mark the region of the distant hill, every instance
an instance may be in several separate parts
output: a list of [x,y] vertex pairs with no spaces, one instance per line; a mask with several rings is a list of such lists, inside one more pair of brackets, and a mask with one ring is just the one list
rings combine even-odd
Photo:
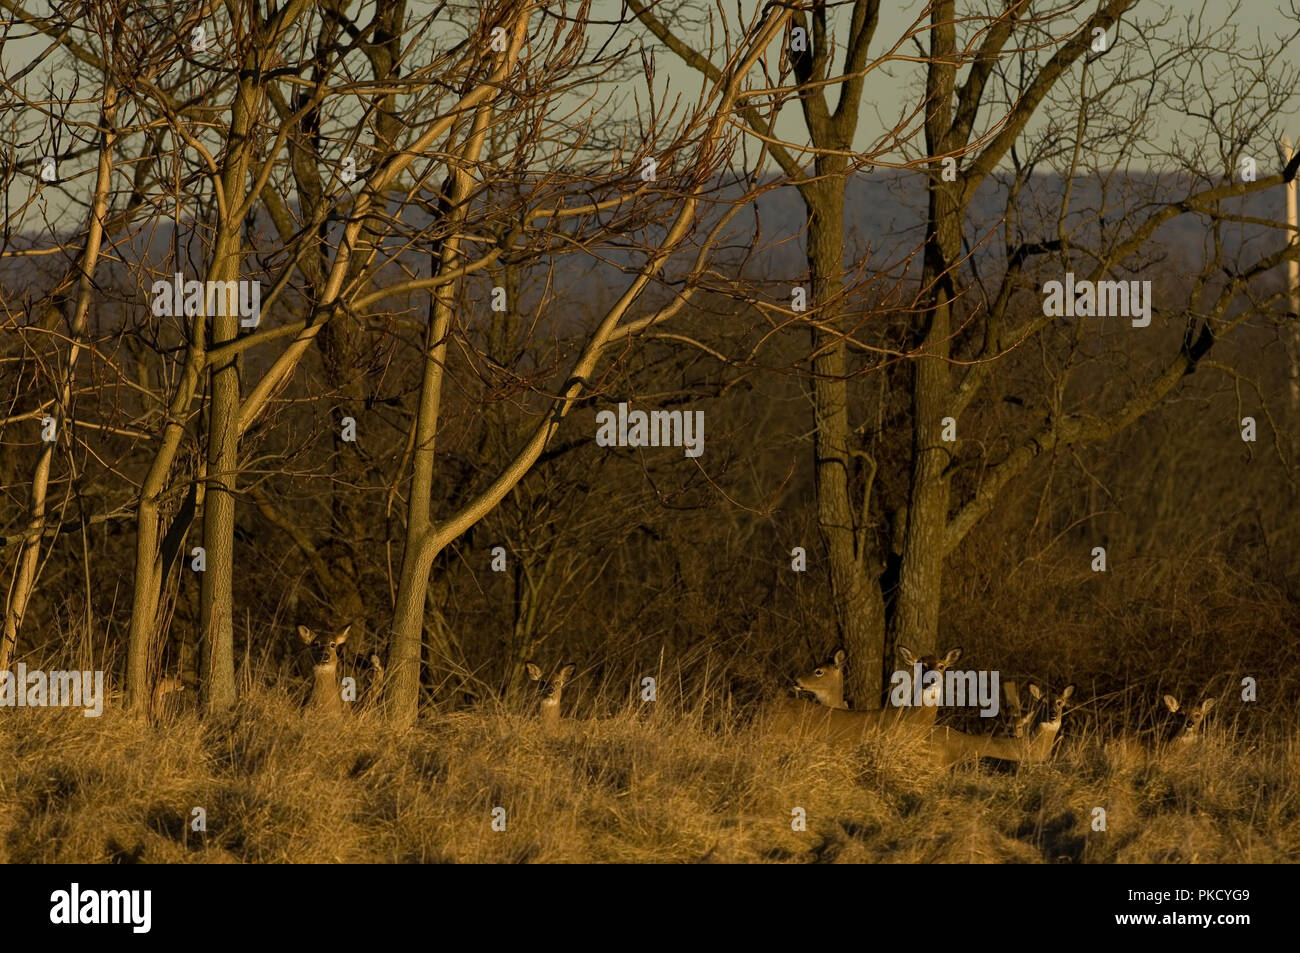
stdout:
[[[922,175],[883,170],[855,176],[848,184],[845,208],[846,263],[867,252],[868,274],[882,270],[895,272],[924,239],[925,190]],[[802,280],[807,270],[804,249],[804,208],[796,189],[786,186],[769,190],[733,220],[724,235],[722,260],[737,268],[745,257],[740,250],[756,238],[760,246],[742,264],[745,278],[779,284]],[[1164,203],[1180,200],[1189,193],[1187,185],[1168,177],[1113,177],[1104,190],[1095,178],[1076,179],[1070,197],[1071,240],[1084,244],[1098,243],[1097,210],[1104,208],[1102,233],[1108,242],[1127,235],[1134,224]],[[618,249],[602,251],[603,262],[579,251],[558,257],[550,291],[590,305],[624,289],[628,279],[617,266],[636,266],[639,257]],[[179,269],[188,278],[202,278],[202,250],[192,230],[177,234],[166,219],[133,239],[116,238],[110,251],[121,260],[150,262],[160,277],[170,277],[174,253],[183,263]],[[1005,241],[1003,219],[1007,188],[1000,180],[990,179],[979,189],[968,219],[967,238],[974,262],[983,270],[1001,268]],[[1163,225],[1151,236],[1146,251],[1162,272],[1181,271],[1201,263],[1210,247],[1210,234],[1202,217],[1184,214]],[[25,295],[37,300],[75,257],[70,253],[0,260],[0,291],[11,307],[19,307]],[[1028,240],[1054,239],[1064,184],[1059,177],[1040,175],[1021,191],[1018,210],[1022,230]],[[1254,224],[1227,224],[1221,238],[1229,259],[1245,251],[1253,255],[1277,249],[1283,240],[1280,231]],[[148,283],[139,288],[120,263],[99,271],[107,300],[147,303]],[[1260,220],[1282,217],[1283,190],[1277,188],[1225,205],[1225,210]],[[277,239],[268,222],[260,219],[251,223],[260,260],[278,268]],[[429,274],[428,252],[407,250],[399,255],[402,268],[417,276]],[[403,223],[406,230],[420,228],[425,212],[408,208]],[[518,308],[537,307],[536,291],[526,288]],[[1082,272],[1093,262],[1077,250],[1069,262]],[[715,221],[722,208],[706,204],[702,222]],[[489,278],[480,274],[470,280],[486,294]],[[720,189],[714,199],[731,200],[739,189]],[[12,239],[13,247],[30,246],[31,237]]]

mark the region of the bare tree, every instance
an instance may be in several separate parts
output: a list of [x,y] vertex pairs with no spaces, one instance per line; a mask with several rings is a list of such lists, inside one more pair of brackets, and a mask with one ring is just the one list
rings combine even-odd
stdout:
[[[771,153],[804,200],[812,299],[812,367],[818,509],[840,636],[852,653],[852,692],[860,705],[874,706],[880,698],[882,667],[892,641],[930,652],[937,643],[945,559],[995,503],[1007,482],[1052,449],[1106,440],[1157,405],[1207,351],[1215,335],[1206,321],[1156,377],[1103,417],[1059,407],[1003,459],[981,462],[982,477],[955,499],[953,476],[974,465],[943,434],[972,406],[1002,356],[1051,325],[1044,315],[1007,327],[1025,264],[1049,252],[1076,253],[1064,235],[1025,236],[1015,225],[1023,177],[1007,196],[1006,252],[999,263],[975,265],[986,238],[972,217],[976,193],[1008,161],[1028,176],[1043,154],[1024,164],[1014,150],[1037,136],[1030,123],[1058,89],[1068,94],[1116,60],[1100,91],[1086,84],[1076,126],[1089,137],[1073,141],[1075,163],[1064,175],[1080,173],[1079,155],[1112,155],[1120,169],[1126,153],[1089,153],[1090,144],[1107,141],[1149,151],[1154,145],[1142,135],[1143,116],[1159,102],[1159,70],[1215,53],[1261,77],[1254,87],[1237,91],[1250,105],[1234,113],[1231,129],[1209,129],[1231,141],[1256,142],[1290,81],[1280,59],[1292,36],[1250,52],[1231,42],[1216,48],[1208,25],[1179,38],[1159,19],[1122,33],[1118,25],[1137,0],[1111,0],[1080,21],[1077,3],[1034,13],[1021,1],[959,13],[954,0],[936,0],[900,37],[877,37],[878,3],[862,0],[844,5],[815,2],[797,5],[782,57],[791,65],[772,102],[800,101],[808,145],[773,144]],[[847,326],[842,299],[844,182],[851,170],[890,163],[928,170],[923,257],[916,305],[898,307],[910,320]],[[1130,215],[1123,238],[1110,233],[1087,273],[1094,282],[1137,251],[1159,225],[1180,214],[1217,215],[1217,204],[1279,184],[1280,174],[1250,180],[1223,181]],[[924,87],[885,138],[854,146],[858,114],[866,105],[864,76],[912,44]],[[860,426],[849,422],[850,380],[863,370],[887,370],[900,354],[910,359],[910,380],[890,376],[889,388],[904,388],[909,407],[899,415],[883,407]],[[629,7],[649,31],[686,63],[707,74],[713,67],[672,27],[673,9],[631,0]],[[911,430],[905,485],[888,499],[882,459],[900,426]],[[1238,268],[1207,316],[1214,323],[1251,278],[1277,265],[1287,254],[1279,251]],[[746,115],[754,134],[772,138],[773,116]],[[923,114],[924,150],[914,149],[908,117]],[[1059,146],[1069,127],[1053,115],[1050,139]],[[854,371],[847,351],[878,355]],[[1184,88],[1210,93],[1187,68]],[[824,98],[831,88],[840,92],[833,111]],[[848,38],[837,46],[832,33],[837,25]],[[1143,41],[1169,33],[1166,46]],[[1072,214],[1067,191],[1060,221]],[[1136,101],[1141,111],[1130,117],[1123,108]],[[798,156],[812,153],[811,169]]]
[[[675,161],[672,191],[654,190],[678,203],[660,239],[642,251],[642,261],[631,270],[634,278],[594,327],[525,442],[502,466],[490,483],[453,513],[434,523],[428,508],[433,479],[434,448],[445,363],[446,334],[451,318],[451,286],[434,298],[422,384],[401,580],[397,594],[387,688],[389,713],[398,724],[408,724],[415,719],[419,684],[419,653],[428,580],[435,555],[494,508],[536,462],[568,412],[572,409],[610,344],[663,321],[680,311],[694,290],[690,272],[683,278],[683,288],[669,304],[634,319],[628,315],[634,304],[679,249],[695,223],[703,194],[725,167],[727,153],[725,131],[749,68],[784,24],[783,16],[768,8],[746,27],[728,54],[726,68],[710,81],[699,103],[679,128],[647,153],[657,168],[669,156]],[[448,215],[464,215],[470,186],[468,167],[479,158],[485,130],[491,121],[490,107],[485,105],[473,118],[473,133],[451,165]],[[449,241],[440,248],[439,273],[452,273],[459,263],[460,243]],[[697,272],[707,258],[707,243],[690,266]],[[591,214],[597,208],[580,206],[567,214]],[[551,218],[563,213],[556,207],[545,214]],[[516,23],[522,38],[523,20]]]

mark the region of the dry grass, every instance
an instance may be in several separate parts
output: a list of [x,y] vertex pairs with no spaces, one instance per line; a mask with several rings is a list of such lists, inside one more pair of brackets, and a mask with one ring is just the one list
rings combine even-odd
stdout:
[[[1134,741],[1081,736],[1063,739],[1051,763],[1004,773],[985,768],[934,772],[915,753],[867,743],[852,751],[799,747],[746,726],[703,730],[700,712],[627,712],[609,719],[567,722],[562,732],[548,735],[533,717],[495,710],[430,717],[402,737],[390,738],[379,720],[364,715],[333,722],[304,714],[279,690],[258,689],[225,719],[202,722],[191,712],[151,727],[110,708],[99,720],[68,711],[11,710],[0,719],[0,862],[1040,862],[1275,862],[1300,860],[1300,750],[1295,735],[1232,740],[1214,732],[1194,750],[1157,752]],[[193,808],[206,811],[207,832],[190,830]],[[506,808],[506,831],[492,830],[494,807]],[[793,809],[806,811],[806,831],[792,830]],[[1091,830],[1097,807],[1106,809],[1106,831]]]

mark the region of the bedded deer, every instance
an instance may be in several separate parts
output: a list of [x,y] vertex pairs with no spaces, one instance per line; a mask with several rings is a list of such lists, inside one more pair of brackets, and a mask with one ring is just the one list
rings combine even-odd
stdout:
[[[770,723],[770,731],[792,734],[801,738],[839,743],[854,742],[876,732],[893,730],[922,733],[933,727],[943,692],[942,677],[923,689],[921,705],[886,707],[879,710],[855,710],[849,708],[844,698],[844,665],[847,654],[841,649],[835,653],[832,660],[796,678],[794,686],[815,696],[816,702],[788,698],[777,706]],[[941,674],[961,658],[963,650],[957,646],[942,656],[917,656],[905,646],[899,646],[898,653],[901,660],[912,669],[920,663],[923,677],[930,671]]]

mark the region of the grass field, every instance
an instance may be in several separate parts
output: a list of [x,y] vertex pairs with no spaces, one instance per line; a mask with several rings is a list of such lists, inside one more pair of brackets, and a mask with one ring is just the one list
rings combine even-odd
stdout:
[[[886,739],[843,750],[765,735],[744,710],[730,714],[664,705],[593,720],[567,718],[559,733],[547,733],[531,714],[496,710],[426,716],[416,728],[395,738],[376,716],[315,717],[279,689],[254,689],[227,717],[201,722],[191,710],[150,726],[111,706],[98,720],[73,711],[14,710],[0,720],[0,860],[7,862],[299,862],[1061,862],[1110,863],[1294,862],[1300,859],[1300,746],[1295,733],[1236,736],[1229,718],[1213,725],[1203,743],[1180,750],[1071,730],[1068,720],[1050,763],[997,771],[1000,762],[937,772],[918,750],[893,750]],[[494,808],[504,808],[505,831],[494,830]],[[203,810],[207,830],[194,830],[195,807]],[[806,830],[795,830],[797,808],[803,808]]]

